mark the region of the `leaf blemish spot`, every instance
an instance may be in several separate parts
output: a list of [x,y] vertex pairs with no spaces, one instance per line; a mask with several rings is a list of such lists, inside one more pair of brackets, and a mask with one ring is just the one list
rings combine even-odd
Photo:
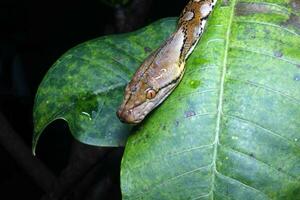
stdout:
[[282,24],[284,27],[287,27],[291,25],[297,28],[300,28],[300,17],[294,14],[292,14],[288,17],[290,18]]
[[278,57],[282,57],[283,55],[284,54],[280,51],[274,51],[274,56]]
[[232,136],[233,141],[234,140],[238,140],[238,137],[236,136]]
[[296,10],[300,9],[300,2],[296,0],[292,0],[294,1],[291,1],[292,8]]
[[221,6],[224,7],[229,6],[229,0],[223,0]]
[[201,81],[197,80],[194,80],[190,81],[190,87],[194,89],[198,88],[201,84]]
[[259,3],[251,3],[241,2],[236,5],[236,9],[235,11],[237,16],[254,15],[252,14],[263,13],[267,13],[271,11],[272,11],[269,5],[263,5]]
[[187,111],[186,113],[185,111],[185,116],[183,117],[188,118],[196,115],[195,111]]
[[294,77],[295,82],[296,81],[300,81],[300,74],[296,74]]
[[153,52],[151,51],[153,50],[149,47],[144,47],[144,51],[147,53]]

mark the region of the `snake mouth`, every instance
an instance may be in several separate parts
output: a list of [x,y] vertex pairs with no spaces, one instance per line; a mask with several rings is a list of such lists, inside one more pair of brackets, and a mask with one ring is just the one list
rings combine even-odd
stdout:
[[120,121],[124,123],[133,124],[137,124],[141,122],[145,117],[147,115],[137,112],[133,109],[126,110],[124,107],[119,107],[121,108],[117,111],[117,115]]
[[144,118],[140,119],[136,119],[132,114],[131,115],[129,111],[119,111],[118,110],[117,115],[119,119],[122,123],[132,124],[136,124],[140,123],[143,119]]

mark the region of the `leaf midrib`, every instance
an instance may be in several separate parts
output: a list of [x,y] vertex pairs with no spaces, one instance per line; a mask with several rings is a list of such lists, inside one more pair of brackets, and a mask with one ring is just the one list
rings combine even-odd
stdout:
[[224,89],[224,85],[227,68],[228,57],[228,53],[230,40],[230,36],[233,20],[234,14],[234,10],[236,3],[237,0],[232,0],[231,7],[229,22],[227,29],[225,41],[226,41],[225,46],[224,52],[224,56],[220,84],[220,89],[218,106],[217,111],[217,119],[216,126],[214,143],[213,162],[212,180],[211,187],[212,199],[214,199],[215,183],[215,178],[217,173],[216,162],[218,149],[219,141],[220,130],[223,106]]

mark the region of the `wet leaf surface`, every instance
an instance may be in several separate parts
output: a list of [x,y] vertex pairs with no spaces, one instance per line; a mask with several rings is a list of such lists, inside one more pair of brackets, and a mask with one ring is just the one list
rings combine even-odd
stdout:
[[163,199],[167,200],[198,199],[233,199],[237,200],[288,199],[300,199],[300,81],[298,80],[300,59],[300,30],[298,25],[300,21],[299,1],[270,0],[266,2],[256,0],[236,1],[238,0],[220,2],[209,20],[207,28],[198,46],[188,60],[186,73],[181,83],[171,96],[157,109],[148,118],[133,135],[129,137],[122,163],[121,183],[124,199]]

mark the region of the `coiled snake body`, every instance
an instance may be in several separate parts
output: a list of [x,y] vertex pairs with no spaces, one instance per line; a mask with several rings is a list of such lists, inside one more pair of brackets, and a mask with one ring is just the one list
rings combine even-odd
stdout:
[[118,110],[117,114],[121,121],[135,124],[141,122],[145,117],[151,111],[166,99],[179,83],[183,76],[185,69],[185,61],[193,50],[202,34],[208,17],[210,14],[217,0],[190,0],[184,9],[179,19],[176,31],[167,39],[165,43],[147,58],[145,60],[136,72],[126,88],[123,102]]

